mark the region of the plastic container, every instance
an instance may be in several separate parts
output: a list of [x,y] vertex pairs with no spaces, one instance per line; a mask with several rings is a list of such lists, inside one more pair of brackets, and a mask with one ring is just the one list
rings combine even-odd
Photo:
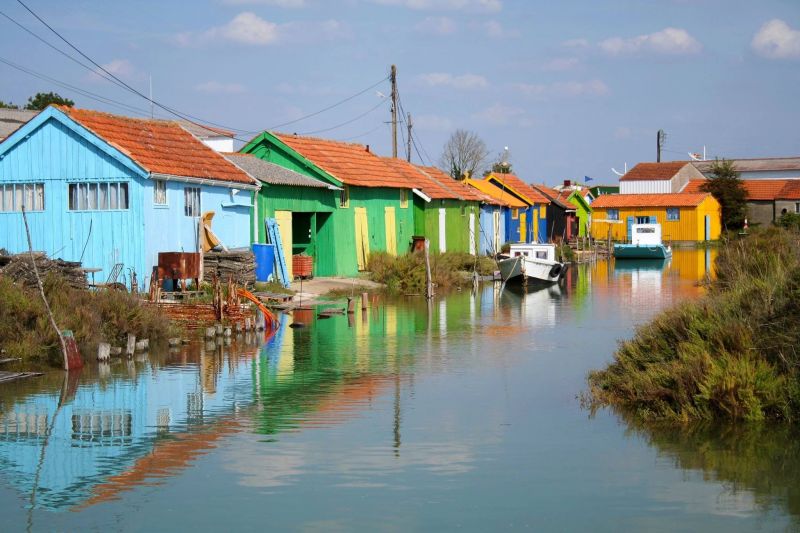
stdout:
[[275,244],[265,244],[253,243],[252,247],[255,258],[256,268],[255,273],[257,282],[267,282],[274,272],[275,252]]

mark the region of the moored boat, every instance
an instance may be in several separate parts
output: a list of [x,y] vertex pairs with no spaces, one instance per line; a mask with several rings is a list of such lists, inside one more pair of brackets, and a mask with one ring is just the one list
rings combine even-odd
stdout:
[[565,264],[556,261],[556,255],[555,244],[512,244],[510,248],[509,257],[498,262],[502,280],[506,282],[512,280],[530,281],[548,283],[555,283],[559,281],[565,272]]
[[672,252],[671,247],[662,243],[660,224],[651,224],[634,224],[631,226],[632,242],[623,244],[615,244],[613,250],[614,257],[618,259],[666,259],[672,256]]

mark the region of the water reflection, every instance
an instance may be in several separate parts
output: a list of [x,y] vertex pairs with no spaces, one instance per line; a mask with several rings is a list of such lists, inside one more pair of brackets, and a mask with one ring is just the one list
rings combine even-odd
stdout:
[[[145,487],[207,467],[202,456],[224,455],[224,472],[236,477],[235,486],[281,490],[322,482],[352,490],[399,485],[410,489],[420,472],[456,480],[454,486],[478,486],[492,479],[515,486],[549,468],[537,462],[551,448],[566,448],[576,441],[589,448],[622,432],[615,424],[605,431],[571,411],[586,372],[614,350],[616,339],[672,301],[702,293],[697,283],[710,274],[715,250],[676,250],[672,260],[663,263],[609,262],[571,266],[562,284],[528,291],[486,283],[475,294],[465,291],[429,302],[419,298],[373,300],[366,311],[324,318],[314,308],[283,316],[272,338],[241,337],[230,343],[205,342],[109,365],[91,365],[65,379],[61,372],[0,388],[0,477],[25,500],[22,505],[39,509],[88,511],[97,504],[129,498]],[[798,510],[797,436],[764,429],[749,435],[714,427],[687,433],[639,427],[627,420],[631,434],[644,439],[680,467],[731,484],[743,499],[732,499],[729,508],[753,506],[746,495],[796,514]],[[298,438],[343,427],[345,454],[332,443]],[[585,484],[616,475],[605,464],[584,466]],[[448,415],[434,427],[420,424],[420,412],[442,408]],[[533,426],[515,442],[510,428]],[[420,382],[427,383],[427,396],[417,397]],[[565,429],[583,432],[564,441]],[[568,422],[548,426],[555,419]],[[302,321],[304,328],[288,327]]]

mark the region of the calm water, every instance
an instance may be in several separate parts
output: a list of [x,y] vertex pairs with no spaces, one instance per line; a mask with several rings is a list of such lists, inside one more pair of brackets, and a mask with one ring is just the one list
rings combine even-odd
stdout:
[[572,269],[564,287],[523,294],[486,285],[478,294],[459,293],[426,305],[418,299],[378,303],[366,313],[318,320],[311,313],[293,318],[310,324],[306,329],[289,329],[292,317],[284,317],[277,335],[265,343],[254,337],[235,340],[232,345],[200,344],[98,368],[95,364],[66,380],[60,373],[0,387],[0,527],[3,531],[152,530],[429,530],[460,529],[482,531],[517,528],[564,531],[787,530],[800,525],[800,439],[785,428],[706,426],[685,429],[644,427],[606,410],[592,414],[581,408],[577,395],[585,389],[586,373],[609,362],[617,342],[660,309],[701,293],[697,285],[714,257],[704,251],[678,251],[669,264],[591,265]]

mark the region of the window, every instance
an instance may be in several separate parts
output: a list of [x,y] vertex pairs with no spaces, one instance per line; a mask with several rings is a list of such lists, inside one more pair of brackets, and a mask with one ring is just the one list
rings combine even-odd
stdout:
[[547,260],[547,251],[536,251],[535,254],[536,258],[539,259]]
[[666,215],[667,222],[668,221],[676,221],[680,220],[680,212],[679,208],[667,208]]
[[201,212],[200,191],[200,187],[187,187],[184,189],[185,197],[185,216],[190,217],[199,217]]
[[636,224],[649,224],[650,222],[650,217],[648,216],[638,216],[635,218]]
[[166,182],[165,180],[154,180],[154,194],[153,203],[156,205],[167,205]]
[[342,208],[348,208],[350,204],[349,191],[349,187],[345,184],[340,192],[340,201],[339,206]]
[[795,213],[796,213],[800,214],[800,202],[796,203],[795,204]]
[[408,190],[404,189],[400,189],[400,208],[407,208],[408,206]]
[[540,219],[546,219],[546,205],[543,204],[539,206],[539,211]]
[[619,220],[619,210],[617,209],[608,209],[607,214],[607,218],[610,220]]
[[0,185],[0,212],[21,212],[23,207],[28,211],[44,211],[44,188],[43,183],[21,183],[19,184]]
[[128,196],[128,182],[88,182],[86,183],[73,183],[68,185],[69,196],[68,203],[69,210],[74,211],[101,210],[127,210],[129,205]]
[[516,219],[515,220],[519,218],[519,211],[517,208],[513,208],[515,209],[512,209],[512,219]]

